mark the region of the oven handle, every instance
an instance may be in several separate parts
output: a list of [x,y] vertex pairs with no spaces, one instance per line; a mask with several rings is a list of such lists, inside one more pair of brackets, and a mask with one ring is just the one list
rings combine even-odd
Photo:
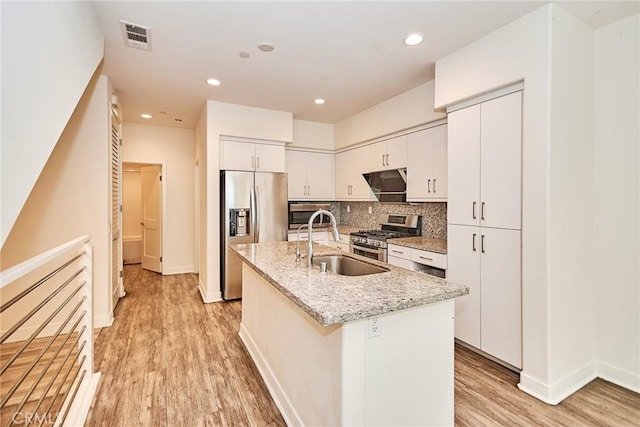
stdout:
[[375,254],[379,254],[380,253],[380,249],[371,249],[365,246],[350,244],[350,248],[353,250],[351,251],[352,253],[354,248],[360,250],[361,250],[364,252]]

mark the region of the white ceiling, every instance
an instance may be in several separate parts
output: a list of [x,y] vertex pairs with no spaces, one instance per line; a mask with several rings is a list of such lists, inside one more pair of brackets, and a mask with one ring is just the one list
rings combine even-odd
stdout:
[[[296,119],[335,123],[434,78],[434,61],[547,3],[538,1],[350,1],[195,1],[104,1],[92,3],[105,37],[105,57],[103,72],[112,79],[127,121],[193,128],[206,99],[291,112]],[[569,2],[557,2],[564,8],[595,28],[639,12],[638,1]],[[124,46],[119,20],[124,20],[152,28],[153,51],[148,52]],[[425,40],[420,46],[404,46],[401,39],[411,31],[425,34]],[[263,52],[256,46],[262,42],[272,43],[276,48],[271,52]],[[204,81],[212,76],[223,83],[217,87],[208,86]],[[319,106],[312,102],[317,97],[326,98],[326,104]],[[142,113],[150,113],[154,118],[147,120],[138,117]],[[239,52],[249,52],[250,58],[242,59]]]

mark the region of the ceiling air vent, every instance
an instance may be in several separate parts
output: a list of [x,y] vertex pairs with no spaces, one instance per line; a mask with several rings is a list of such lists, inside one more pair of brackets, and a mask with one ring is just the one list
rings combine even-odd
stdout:
[[136,48],[138,49],[151,51],[151,29],[145,26],[136,24],[121,20],[120,22],[125,46]]

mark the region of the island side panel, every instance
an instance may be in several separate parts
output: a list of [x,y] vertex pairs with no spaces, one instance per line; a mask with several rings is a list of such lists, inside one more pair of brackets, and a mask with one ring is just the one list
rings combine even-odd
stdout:
[[340,325],[323,327],[298,307],[251,268],[243,263],[243,296],[240,335],[288,425],[341,425],[341,345],[342,341]]
[[454,304],[453,300],[441,302],[390,313],[378,317],[379,336],[371,337],[368,328],[364,358],[365,372],[364,425],[392,426],[405,425],[445,426],[454,424]]

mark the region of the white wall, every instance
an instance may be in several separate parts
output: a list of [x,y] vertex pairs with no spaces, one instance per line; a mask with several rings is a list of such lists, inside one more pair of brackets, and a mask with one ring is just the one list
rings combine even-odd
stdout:
[[2,79],[1,83],[2,121],[1,135],[2,143],[0,181],[2,188],[0,234],[0,245],[4,243],[34,185],[60,137],[103,56],[103,37],[89,2],[2,2],[1,28],[2,42]]
[[201,292],[204,301],[209,302],[221,300],[220,283],[220,228],[219,175],[220,154],[219,143],[221,135],[277,141],[291,142],[293,137],[293,117],[292,113],[243,106],[212,101],[207,101],[206,112],[206,132],[207,136],[206,147],[206,175],[201,183],[206,187],[206,206],[201,217],[201,223],[206,223],[206,249],[202,252],[206,259],[206,281]]
[[290,147],[301,147],[328,150],[334,150],[334,126],[330,124],[300,120],[293,120],[293,142],[287,146]]
[[[593,231],[594,171],[593,153],[594,147],[593,42],[593,31],[552,3],[507,25],[436,63],[435,107],[446,107],[519,81],[524,81],[523,116],[523,215],[522,219],[523,363],[520,388],[548,402],[558,402],[597,374],[595,359],[595,266],[594,249],[596,240]],[[638,340],[637,324],[624,329],[628,340]],[[611,351],[627,354],[622,358],[638,357],[627,346],[620,346]],[[618,314],[627,319],[637,319],[637,310]],[[615,312],[607,312],[604,316],[614,316]]]
[[195,237],[194,220],[195,215],[194,178],[195,140],[194,130],[188,129],[132,123],[124,122],[123,127],[123,139],[122,158],[123,162],[163,164],[163,183],[166,187],[163,194],[167,196],[163,203],[164,208],[163,217],[163,263],[162,270],[163,274],[173,274],[193,272],[195,263],[194,256]]
[[0,253],[1,271],[29,258],[85,234],[90,234],[93,243],[94,327],[109,326],[112,321],[110,267],[111,236],[110,231],[110,137],[109,121],[112,89],[107,77],[96,75],[90,83],[40,175]]
[[334,125],[334,149],[340,149],[356,143],[366,141],[447,117],[444,112],[436,112],[433,107],[434,99],[435,81],[432,80],[354,115]]
[[597,307],[596,311],[598,371],[602,377],[640,392],[640,239],[639,180],[640,102],[639,65],[640,15],[635,15],[595,31],[595,85],[594,216],[595,232],[594,257]]

